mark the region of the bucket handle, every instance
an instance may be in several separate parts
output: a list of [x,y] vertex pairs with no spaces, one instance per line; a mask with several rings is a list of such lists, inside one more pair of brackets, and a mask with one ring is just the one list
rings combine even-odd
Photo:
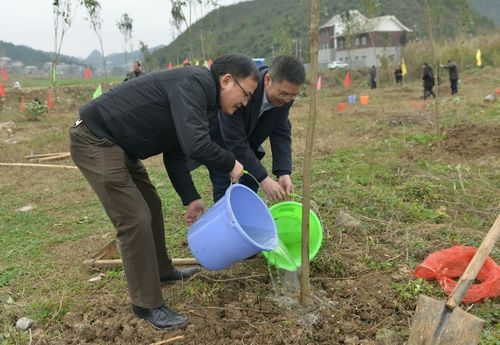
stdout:
[[[319,207],[315,201],[311,199],[312,200],[310,200],[313,211],[317,214],[319,219],[322,226],[326,231],[325,231],[328,238],[330,236],[329,231],[324,222],[319,211]],[[259,186],[260,184],[253,174],[252,174],[247,170],[243,170],[243,174],[249,175]],[[290,193],[289,196],[301,200],[304,198],[298,194],[294,193]],[[265,197],[266,202],[269,201]]]
[[[243,174],[250,176],[257,184],[260,188],[260,184],[254,175],[252,174],[247,170],[243,170]],[[263,199],[267,206],[269,206],[267,196],[266,198],[265,194]]]
[[[319,211],[319,208],[317,204],[314,200],[310,199],[311,207],[316,214],[317,214],[319,219],[322,226],[326,231],[325,231],[328,238],[330,236],[329,231],[324,222]],[[304,199],[303,198],[301,195],[294,193],[292,193],[288,194],[294,198],[298,198],[300,200]]]

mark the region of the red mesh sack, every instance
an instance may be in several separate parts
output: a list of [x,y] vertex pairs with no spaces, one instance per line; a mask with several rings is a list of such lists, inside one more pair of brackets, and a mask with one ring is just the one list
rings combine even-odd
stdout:
[[[438,251],[429,255],[415,270],[414,275],[416,278],[433,279],[437,280],[446,293],[450,295],[457,282],[452,278],[457,278],[461,276],[477,251],[477,248],[466,246],[456,246],[451,248]],[[487,298],[491,298],[500,296],[500,267],[488,256],[483,265],[476,278],[481,284],[471,284],[463,299],[462,303],[474,303]]]

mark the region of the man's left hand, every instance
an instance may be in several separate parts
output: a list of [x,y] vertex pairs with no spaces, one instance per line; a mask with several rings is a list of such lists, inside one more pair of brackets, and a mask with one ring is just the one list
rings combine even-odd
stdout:
[[203,203],[201,199],[198,199],[194,200],[188,204],[186,213],[185,213],[184,217],[188,224],[191,225],[198,217],[200,215],[204,212],[204,207]]
[[290,175],[283,175],[279,177],[278,182],[278,183],[286,193],[288,196],[293,193],[294,189],[294,186],[291,179]]

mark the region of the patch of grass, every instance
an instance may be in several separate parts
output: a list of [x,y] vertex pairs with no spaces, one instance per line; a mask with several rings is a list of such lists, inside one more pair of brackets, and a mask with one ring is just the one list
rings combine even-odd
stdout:
[[30,341],[28,332],[21,332],[17,330],[12,326],[9,325],[0,330],[0,343],[3,345],[8,345],[29,344]]
[[349,275],[349,270],[347,266],[344,262],[339,255],[329,255],[327,256],[319,256],[314,259],[310,264],[312,269],[319,272],[326,272],[330,276],[339,277],[343,277]]
[[415,303],[421,294],[430,295],[433,290],[432,286],[425,280],[421,278],[412,280],[406,283],[395,283],[391,284],[391,288],[395,290],[398,300],[406,305],[410,305]]
[[39,300],[31,303],[31,308],[33,311],[33,319],[39,322],[45,322],[56,319],[61,320],[69,311],[69,307],[63,303],[61,304],[57,301],[49,299],[47,300]]
[[396,261],[378,261],[373,257],[369,255],[366,255],[363,259],[364,264],[367,269],[371,271],[375,271],[387,269],[394,267],[397,263]]
[[490,299],[474,305],[478,308],[474,313],[476,316],[486,321],[485,327],[482,332],[480,341],[478,345],[500,345],[500,305],[497,299]]

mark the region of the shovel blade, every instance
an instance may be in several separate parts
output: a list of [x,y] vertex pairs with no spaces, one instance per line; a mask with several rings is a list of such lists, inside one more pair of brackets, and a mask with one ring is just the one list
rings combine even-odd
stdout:
[[442,316],[447,307],[445,302],[436,300],[426,296],[422,295],[419,298],[414,316],[409,339],[407,345],[473,345],[478,343],[484,323],[482,319],[476,317],[464,311],[458,307],[454,309],[445,324],[437,335],[435,334],[442,320]]

